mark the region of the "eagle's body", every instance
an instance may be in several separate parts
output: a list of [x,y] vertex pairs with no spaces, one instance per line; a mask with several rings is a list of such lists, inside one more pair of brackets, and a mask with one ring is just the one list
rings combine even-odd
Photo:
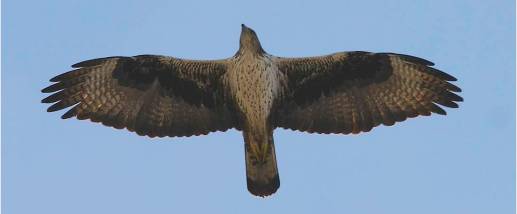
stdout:
[[279,186],[279,180],[273,141],[272,113],[276,111],[276,105],[282,102],[283,93],[287,90],[286,82],[286,78],[272,61],[271,56],[264,54],[254,54],[251,52],[241,51],[239,55],[235,58],[235,63],[229,68],[227,73],[223,77],[227,85],[230,99],[239,114],[239,119],[243,131],[243,135],[246,143],[245,149],[248,183],[248,189],[257,195],[263,196],[275,191]]
[[126,128],[141,135],[153,136],[187,136],[205,134],[214,131],[224,131],[231,128],[242,130],[245,143],[246,169],[248,190],[255,195],[264,196],[274,194],[280,185],[273,141],[273,130],[278,127],[310,132],[343,134],[365,132],[380,124],[391,125],[407,118],[434,113],[445,114],[435,103],[449,107],[458,107],[456,103],[463,99],[454,93],[462,90],[447,81],[455,81],[454,77],[430,67],[433,63],[416,57],[390,53],[344,52],[319,57],[301,58],[281,58],[267,54],[262,48],[254,31],[243,25],[240,41],[240,48],[234,57],[223,60],[186,60],[163,56],[144,55],[132,57],[112,57],[89,60],[73,65],[77,69],[57,76],[51,79],[55,84],[45,88],[43,92],[57,92],[42,100],[46,103],[54,103],[47,111],[54,111],[74,106],[61,117],[68,118],[75,116],[79,119],[87,119],[117,128]]

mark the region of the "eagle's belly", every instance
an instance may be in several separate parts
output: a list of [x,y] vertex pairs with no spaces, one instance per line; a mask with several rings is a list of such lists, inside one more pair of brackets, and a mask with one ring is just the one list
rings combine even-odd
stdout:
[[227,77],[230,95],[235,105],[241,114],[243,118],[248,125],[253,124],[256,126],[266,126],[275,104],[282,95],[284,86],[283,76],[267,56],[259,59],[255,58],[248,59],[244,58],[237,60],[232,69],[227,73]]

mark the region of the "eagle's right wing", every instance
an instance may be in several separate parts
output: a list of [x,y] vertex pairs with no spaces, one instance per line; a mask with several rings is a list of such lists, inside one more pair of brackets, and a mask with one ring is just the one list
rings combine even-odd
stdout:
[[324,133],[356,133],[369,131],[380,124],[390,125],[403,120],[420,115],[428,115],[432,113],[445,114],[445,111],[436,104],[448,107],[457,108],[462,98],[452,92],[461,92],[460,88],[450,83],[457,79],[445,73],[431,67],[433,63],[423,59],[411,56],[391,53],[343,52],[325,56],[304,58],[274,58],[279,70],[288,77],[290,93],[285,104],[281,106],[276,118],[276,126],[291,129],[302,131]]
[[45,93],[55,93],[42,100],[43,103],[55,103],[47,109],[51,112],[74,106],[62,116],[63,119],[75,116],[79,119],[87,119],[117,128],[126,128],[140,135],[155,136],[187,136],[205,134],[212,131],[224,131],[231,128],[236,127],[235,117],[222,98],[219,79],[226,71],[226,61],[222,60],[207,61],[185,60],[164,56],[143,55],[132,57],[112,57],[89,60],[71,66],[78,69],[53,77],[50,81],[57,82],[41,91]]

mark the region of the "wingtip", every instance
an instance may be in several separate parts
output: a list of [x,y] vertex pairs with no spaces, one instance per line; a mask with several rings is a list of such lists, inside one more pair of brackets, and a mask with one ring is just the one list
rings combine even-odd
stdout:
[[431,112],[441,115],[447,115],[447,113],[444,109],[433,103],[431,103],[430,108],[431,108]]
[[41,103],[46,103],[44,104],[53,103],[59,100],[55,100],[52,96],[53,95],[49,96],[41,100]]
[[131,57],[117,56],[111,56],[113,57],[108,57],[93,59],[87,60],[73,64],[73,65],[70,66],[73,68],[78,68],[94,66],[101,64],[109,60],[116,59],[124,58],[129,58]]
[[60,75],[56,76],[52,77],[54,78],[49,79],[50,82],[56,82],[60,81]]
[[55,83],[47,87],[42,89],[41,92],[44,93],[49,93],[58,91],[64,88],[65,85],[63,83],[59,82],[60,83]]
[[61,117],[61,119],[67,119],[73,117],[77,115],[77,112],[76,107],[73,107],[73,108],[69,110],[64,114]]
[[432,62],[428,60],[418,57],[405,54],[392,53],[390,52],[388,53],[382,53],[385,54],[394,55],[406,60],[410,62],[413,62],[426,65],[428,66],[432,66],[436,65]]
[[78,68],[87,67],[91,65],[91,64],[95,64],[99,62],[104,60],[104,58],[99,58],[97,59],[92,59],[79,62],[71,65],[72,68]]
[[76,68],[87,67],[88,65],[89,64],[93,62],[94,61],[95,61],[95,59],[93,60],[88,60],[76,63],[71,65],[72,68]]

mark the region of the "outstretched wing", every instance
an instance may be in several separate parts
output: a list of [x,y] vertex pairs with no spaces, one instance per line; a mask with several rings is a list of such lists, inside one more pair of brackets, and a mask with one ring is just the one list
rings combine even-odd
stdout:
[[77,69],[59,75],[51,79],[54,84],[42,90],[43,93],[54,93],[41,101],[45,103],[55,103],[48,108],[49,112],[56,111],[72,106],[62,117],[64,119],[76,116],[79,119],[87,119],[120,129],[125,128],[140,135],[157,136],[187,136],[205,134],[212,131],[224,131],[235,126],[234,116],[225,104],[220,93],[219,78],[226,70],[225,60],[213,61],[204,61],[184,60],[165,56],[141,55],[133,57],[113,57],[94,59],[78,63],[72,66]]
[[306,58],[274,58],[279,70],[285,74],[289,80],[290,95],[287,102],[281,107],[277,115],[276,126],[301,131],[324,133],[353,133],[366,132],[381,124],[390,126],[397,122],[420,115],[430,115],[431,113],[446,114],[437,104],[448,107],[457,108],[462,98],[452,92],[461,92],[460,88],[450,83],[457,79],[450,75],[431,67],[434,64],[426,60],[412,56],[390,53],[348,52],[342,52],[327,56]]

